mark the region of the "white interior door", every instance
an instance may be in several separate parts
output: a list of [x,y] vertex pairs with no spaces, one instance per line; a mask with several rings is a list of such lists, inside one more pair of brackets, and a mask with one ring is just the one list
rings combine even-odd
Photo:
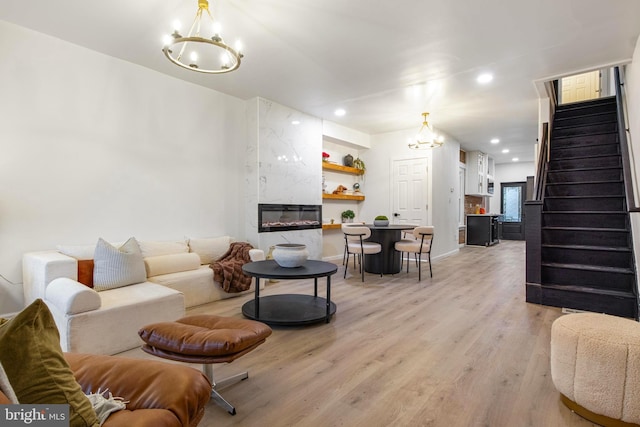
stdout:
[[429,198],[428,173],[428,157],[410,159],[394,160],[392,168],[392,201],[393,201],[391,222],[395,224],[427,224],[428,216],[428,202]]
[[600,71],[590,72],[563,78],[561,80],[561,103],[567,103],[584,101],[592,99],[596,99],[600,97]]

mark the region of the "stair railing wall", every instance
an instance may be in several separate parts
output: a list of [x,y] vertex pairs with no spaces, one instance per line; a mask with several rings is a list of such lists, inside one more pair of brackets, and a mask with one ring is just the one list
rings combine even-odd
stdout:
[[[636,191],[638,184],[630,132],[627,126],[628,120],[628,115],[626,101],[626,95],[624,83],[624,74],[620,67],[614,67],[614,74],[616,94],[618,131],[621,146],[624,178],[625,184],[625,192],[630,219],[633,256],[634,257],[636,273],[639,262],[639,255],[635,248],[637,235],[640,209],[636,204]],[[636,295],[638,299],[638,303],[640,306],[640,283],[636,281]]]
[[541,123],[541,139],[538,143],[538,150],[537,169],[535,179],[535,184],[533,200],[542,200],[542,196],[544,192],[546,173],[550,156],[550,138],[553,120],[558,102],[557,89],[557,80],[545,83],[545,88],[548,95],[550,113],[548,118],[548,122]]
[[539,145],[539,155],[538,160],[536,178],[535,180],[536,186],[534,194],[534,200],[542,200],[546,183],[546,173],[548,166],[550,152],[549,147],[549,123],[542,123],[542,139]]
[[635,190],[638,186],[637,176],[634,168],[630,165],[635,165],[632,144],[630,144],[630,134],[626,124],[627,122],[627,114],[623,76],[622,70],[618,67],[614,67],[614,73],[616,92],[618,131],[619,140],[621,145],[621,149],[627,206],[629,212],[640,212],[640,208],[636,204],[636,192]]
[[538,161],[535,182],[535,190],[533,195],[533,199],[525,202],[524,213],[526,219],[525,224],[526,268],[525,274],[526,286],[526,301],[533,303],[541,303],[541,294],[540,290],[541,278],[541,264],[542,260],[541,253],[542,246],[541,234],[542,210],[543,204],[542,200],[546,179],[546,172],[549,160],[549,123],[542,123],[542,138],[539,144]]
[[542,123],[541,139],[538,146],[537,166],[533,199],[525,202],[525,236],[526,254],[525,289],[527,302],[541,304],[541,288],[542,238],[541,232],[542,228],[542,210],[543,204],[542,200],[546,184],[546,174],[550,157],[550,142],[551,126],[557,102],[556,92],[552,82],[546,85],[549,95],[551,116],[548,122]]

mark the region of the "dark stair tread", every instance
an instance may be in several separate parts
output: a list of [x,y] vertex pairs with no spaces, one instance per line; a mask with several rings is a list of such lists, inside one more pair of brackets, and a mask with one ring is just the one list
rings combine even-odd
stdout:
[[607,251],[610,252],[631,252],[631,249],[627,247],[609,246],[603,246],[581,245],[574,245],[552,244],[542,244],[541,246],[544,248],[570,249],[581,250]]
[[[601,125],[613,124],[617,123],[617,119],[612,119],[614,120],[600,121],[593,123],[588,123],[565,125],[561,125],[555,120],[552,130],[555,131],[573,129],[587,127],[595,127]],[[610,131],[603,132],[599,131],[596,131],[592,134],[614,133]],[[573,119],[576,119],[576,117],[569,118],[559,119],[557,121]],[[580,134],[580,136],[591,135],[592,133],[586,134]]]
[[579,227],[557,226],[544,226],[540,228],[543,230],[558,230],[577,231],[581,231],[604,232],[630,232],[626,229],[614,228],[609,228],[587,227]]
[[584,123],[564,124],[558,123],[564,121],[582,119],[586,117],[602,116],[607,115],[611,115],[614,111],[607,111],[607,112],[596,114],[591,114],[583,116],[565,117],[559,117],[553,121],[553,130],[564,129],[569,129],[585,127],[590,126],[595,126],[618,122],[617,117],[610,120],[604,120],[600,122],[588,122]]
[[543,211],[543,214],[572,214],[570,215],[577,214],[605,214],[614,215],[612,214],[619,215],[627,215],[627,211],[574,211],[564,210],[560,211],[554,210],[556,211]]
[[561,104],[556,107],[556,111],[561,111],[592,107],[592,106],[607,105],[615,104],[616,100],[615,96],[603,96],[599,98],[582,101],[573,102]]
[[560,117],[554,119],[558,121],[570,120],[578,118],[582,118],[593,117],[598,116],[615,114],[616,110],[613,110],[609,111],[599,111],[578,115],[580,116],[568,117]]
[[605,143],[599,142],[595,144],[591,144],[586,146],[582,145],[577,145],[573,146],[573,145],[557,146],[550,148],[552,154],[556,151],[577,150],[581,150],[587,148],[591,149],[595,147],[599,147],[610,148],[610,146],[620,144],[616,141]]
[[[586,154],[581,156],[567,157],[563,157],[557,160],[574,159],[582,157],[592,157],[619,156],[621,153],[595,153],[591,154]],[[557,154],[558,151],[569,151],[573,150],[581,153],[584,151],[584,147],[556,147],[551,149],[551,154]],[[601,148],[602,146],[607,144],[599,144],[597,145],[589,145],[588,148],[596,147]],[[607,145],[618,145],[617,141],[616,143],[609,144]]]
[[600,154],[582,155],[570,157],[566,157],[555,159],[551,159],[550,162],[551,163],[555,161],[563,161],[567,160],[584,159],[598,158],[607,157],[621,157],[621,155],[616,153],[617,154]]
[[618,131],[594,131],[587,134],[571,135],[552,135],[551,140],[552,146],[554,140],[574,139],[583,138],[588,138],[597,135],[617,135]]
[[614,180],[608,180],[586,181],[579,181],[557,182],[550,182],[552,183],[547,182],[546,185],[547,186],[568,185],[572,185],[591,184],[589,185],[598,184],[624,183],[624,181],[620,179],[616,179]]
[[568,172],[585,171],[606,170],[615,169],[619,170],[622,169],[622,166],[596,166],[592,167],[588,167],[570,168],[565,168],[558,170],[549,170],[546,172],[551,173],[559,173]]
[[574,136],[571,140],[567,140],[566,137],[561,136],[557,138],[561,139],[550,145],[549,148],[552,152],[555,150],[571,150],[579,148],[604,147],[609,148],[614,147],[620,144],[618,140],[618,133],[608,132],[610,133],[596,135],[593,137],[588,134],[578,135]]
[[623,195],[586,195],[564,196],[545,196],[545,199],[574,199],[595,198],[623,198],[625,197],[624,193]]
[[584,286],[574,285],[561,285],[549,283],[544,283],[540,285],[542,288],[564,290],[569,291],[580,292],[590,294],[606,295],[610,296],[633,299],[635,300],[636,296],[633,292],[598,288]]
[[615,111],[616,101],[615,97],[605,97],[595,100],[584,101],[558,105],[556,108],[556,113],[571,112],[578,110],[587,110],[594,107],[599,107],[608,106],[612,108],[612,111]]
[[569,269],[578,270],[583,270],[613,273],[626,274],[634,274],[633,268],[614,267],[608,266],[598,266],[583,264],[554,263],[541,262],[542,267],[548,267]]

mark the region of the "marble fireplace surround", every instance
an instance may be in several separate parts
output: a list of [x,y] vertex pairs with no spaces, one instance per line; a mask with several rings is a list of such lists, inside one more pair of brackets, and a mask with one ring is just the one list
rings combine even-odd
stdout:
[[245,167],[246,207],[245,229],[247,240],[257,247],[266,251],[272,246],[279,243],[299,243],[306,244],[310,259],[322,259],[322,228],[289,230],[272,232],[259,232],[258,204],[309,205],[322,205],[321,187],[322,183],[322,120],[262,98],[255,98],[247,102],[247,146]]

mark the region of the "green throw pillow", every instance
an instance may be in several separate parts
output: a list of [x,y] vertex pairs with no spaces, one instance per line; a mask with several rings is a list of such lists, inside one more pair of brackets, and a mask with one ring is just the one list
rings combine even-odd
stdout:
[[0,325],[0,361],[20,403],[25,404],[69,404],[70,426],[95,426],[99,424],[96,414],[90,402],[75,379],[61,349],[59,333],[49,309],[39,298],[12,319]]

